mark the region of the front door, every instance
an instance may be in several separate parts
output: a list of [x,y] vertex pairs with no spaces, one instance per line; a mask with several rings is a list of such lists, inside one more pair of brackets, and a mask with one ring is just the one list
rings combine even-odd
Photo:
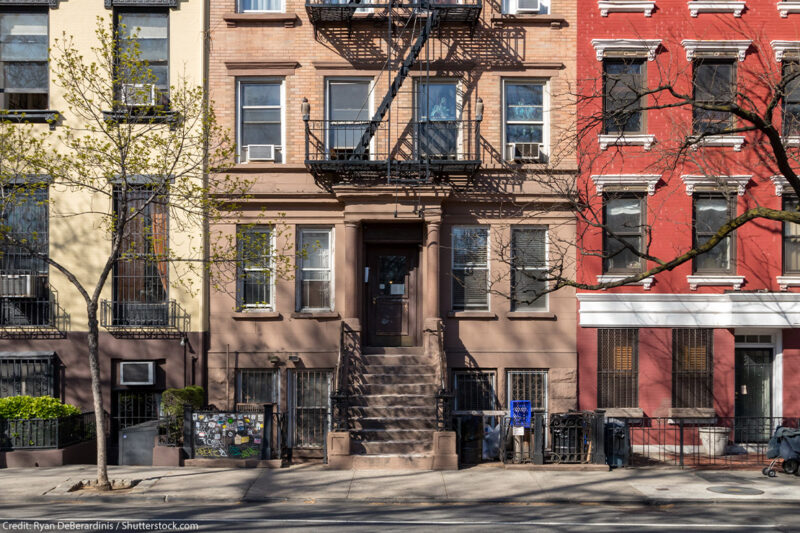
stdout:
[[768,440],[772,429],[769,418],[772,410],[772,372],[773,354],[771,348],[736,348],[735,356],[735,441],[740,443],[757,442],[764,442]]
[[367,256],[367,313],[368,338],[370,346],[413,346],[417,344],[416,294],[419,250],[417,246],[401,245],[370,247]]

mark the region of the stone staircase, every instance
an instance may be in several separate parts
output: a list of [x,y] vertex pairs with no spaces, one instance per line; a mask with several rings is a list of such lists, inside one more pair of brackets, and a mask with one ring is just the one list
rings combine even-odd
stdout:
[[348,413],[353,440],[351,452],[354,456],[354,467],[410,467],[427,468],[432,459],[433,434],[436,426],[434,397],[438,389],[435,363],[430,356],[425,355],[422,347],[398,348],[364,348],[361,355],[351,367],[350,382],[351,397]]

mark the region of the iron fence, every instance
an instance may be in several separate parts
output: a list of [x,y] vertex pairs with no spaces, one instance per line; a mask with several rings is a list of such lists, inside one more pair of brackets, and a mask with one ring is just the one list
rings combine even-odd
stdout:
[[61,448],[95,438],[96,434],[95,414],[92,412],[56,418],[44,419],[0,419],[0,449],[5,450],[30,449],[46,449]]
[[511,426],[510,417],[504,416],[500,442],[500,459],[504,462],[541,464],[548,463],[573,463],[596,464],[605,462],[604,437],[604,416],[602,412],[579,411],[564,413],[554,413],[548,417],[545,412],[533,412],[531,426],[527,428],[515,428]]

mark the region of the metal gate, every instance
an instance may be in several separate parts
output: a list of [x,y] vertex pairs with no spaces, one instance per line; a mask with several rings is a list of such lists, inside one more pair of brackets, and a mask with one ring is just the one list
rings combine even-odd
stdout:
[[328,370],[298,370],[293,373],[290,384],[292,388],[290,397],[292,417],[292,448],[320,448],[324,447],[327,430],[330,424],[330,392],[332,372]]

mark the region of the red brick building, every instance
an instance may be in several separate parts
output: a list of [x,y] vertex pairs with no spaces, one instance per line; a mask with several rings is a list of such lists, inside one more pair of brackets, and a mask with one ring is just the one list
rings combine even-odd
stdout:
[[[738,131],[744,122],[725,114],[692,109],[692,105],[652,109],[677,99],[657,94],[645,95],[639,112],[613,120],[613,103],[625,99],[626,88],[654,88],[667,83],[697,101],[713,101],[731,94],[748,95],[756,104],[771,95],[767,78],[777,80],[796,64],[800,47],[797,31],[798,3],[756,0],[715,2],[665,0],[586,0],[578,13],[578,74],[583,94],[593,94],[578,109],[586,128],[582,146],[581,185],[605,225],[605,231],[579,223],[579,280],[590,285],[621,279],[655,265],[626,251],[622,240],[643,251],[649,241],[652,255],[668,260],[705,241],[729,217],[757,204],[778,209],[797,201],[770,159],[762,137],[751,131]],[[797,230],[772,221],[760,220],[743,226],[709,253],[633,285],[599,291],[579,291],[579,408],[608,408],[610,414],[636,417],[736,417],[742,424],[749,417],[783,417],[800,415],[800,393],[795,385],[800,373],[800,267],[797,263]],[[775,123],[781,127],[785,146],[797,149],[794,96],[789,90],[775,111]]]

